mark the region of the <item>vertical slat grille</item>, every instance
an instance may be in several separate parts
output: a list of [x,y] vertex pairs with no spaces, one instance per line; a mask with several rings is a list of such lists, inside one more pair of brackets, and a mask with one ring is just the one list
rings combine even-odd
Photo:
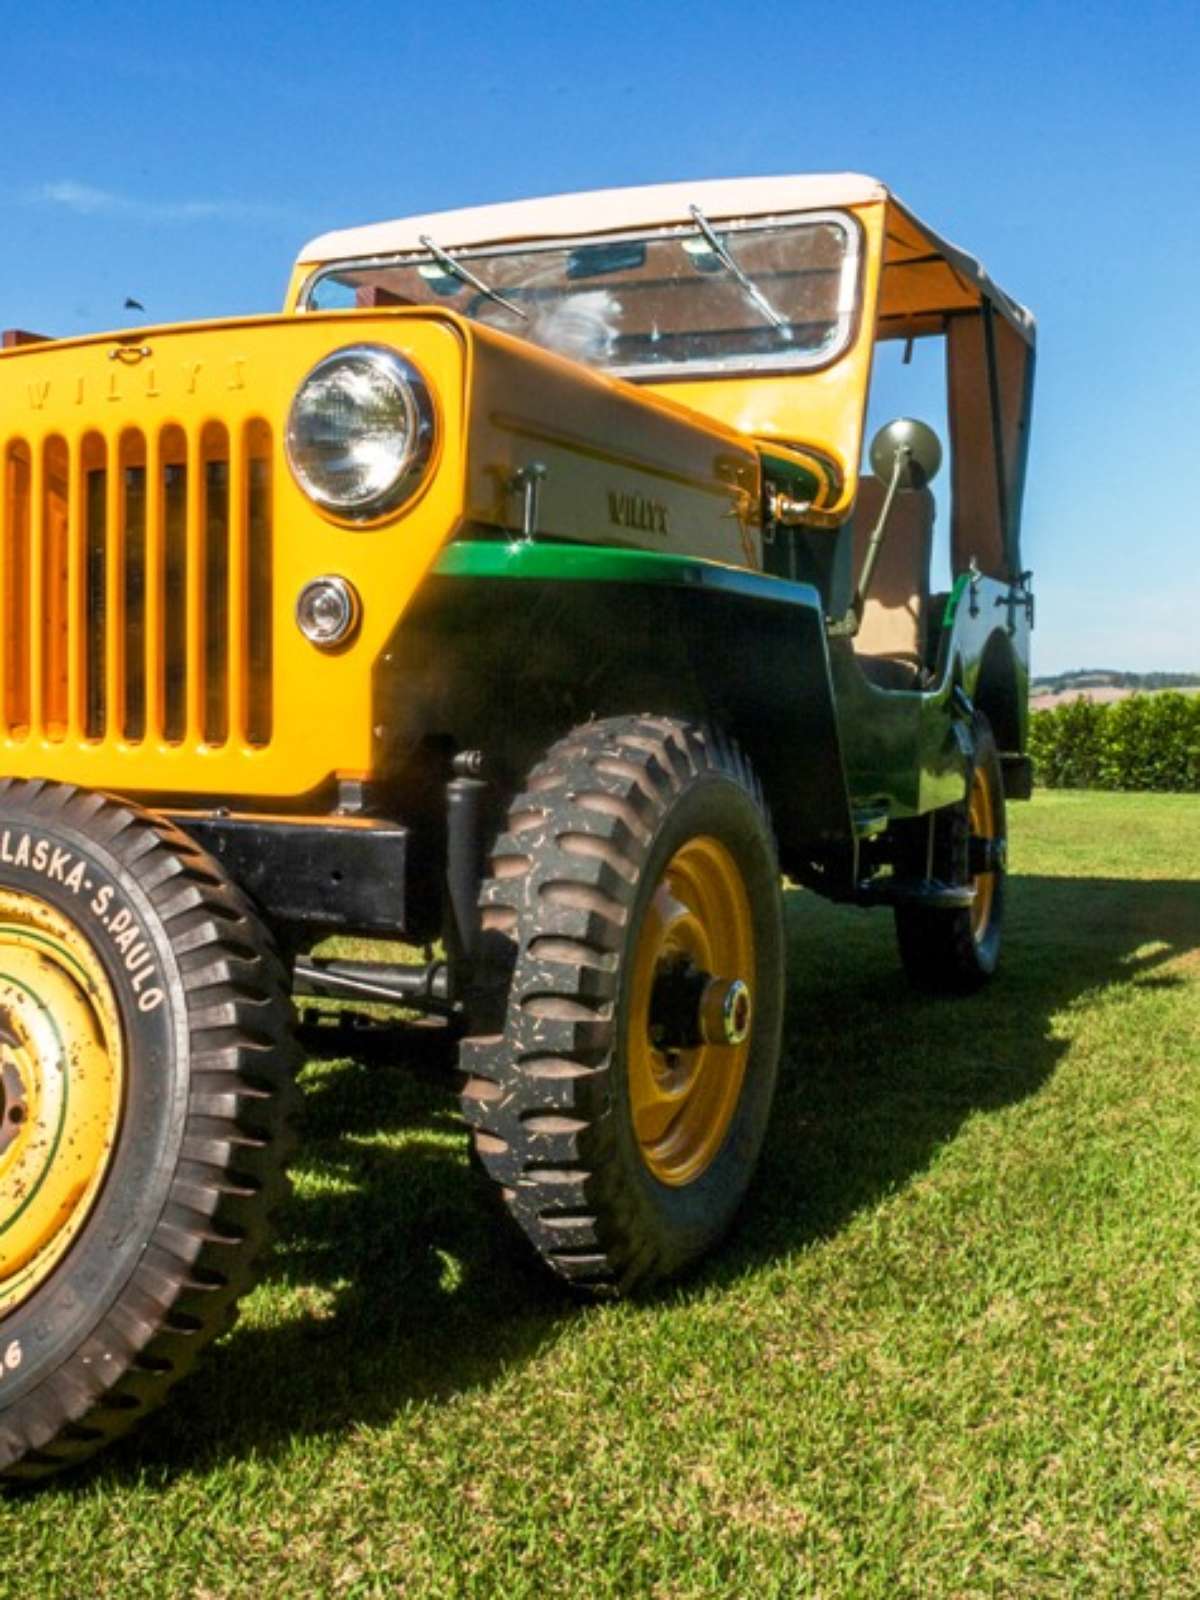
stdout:
[[216,423],[191,434],[175,424],[149,435],[135,429],[76,437],[12,438],[0,445],[0,732],[10,740],[82,738],[140,744],[267,745],[272,737],[272,622],[271,433],[265,422],[255,421],[232,431]]

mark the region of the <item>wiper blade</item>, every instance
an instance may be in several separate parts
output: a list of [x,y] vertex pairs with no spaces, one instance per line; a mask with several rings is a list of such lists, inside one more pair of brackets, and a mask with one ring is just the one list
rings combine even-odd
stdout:
[[710,248],[730,274],[736,279],[754,305],[780,332],[786,340],[792,338],[792,331],[788,323],[775,309],[760,290],[737,263],[711,226],[710,222],[698,206],[690,205],[690,213]]
[[523,320],[528,320],[528,313],[482,280],[462,263],[451,256],[426,234],[418,237],[420,245],[430,252],[447,271],[461,281],[473,287],[489,299],[517,315]]

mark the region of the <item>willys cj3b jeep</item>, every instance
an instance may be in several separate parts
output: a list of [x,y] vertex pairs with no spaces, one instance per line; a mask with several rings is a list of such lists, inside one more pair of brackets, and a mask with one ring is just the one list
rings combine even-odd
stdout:
[[[289,1140],[293,993],[378,1002],[454,1019],[473,1156],[501,1205],[552,1270],[589,1292],[629,1289],[684,1268],[719,1238],[745,1192],[767,1125],[780,1048],[784,977],[780,874],[833,900],[893,907],[903,965],[919,984],[966,991],[994,970],[1005,900],[1005,797],[1028,797],[1026,688],[1032,597],[1017,544],[1033,366],[1033,319],[874,181],[844,174],[613,191],[456,212],[330,234],[302,252],[283,315],[56,341],[10,333],[0,360],[0,771],[0,1473],[36,1477],[90,1454],[155,1404],[228,1320],[261,1251]],[[930,592],[937,434],[909,419],[882,428],[860,479],[866,395],[887,343],[944,350],[950,586]],[[310,952],[337,931],[428,946],[421,964],[319,959]]]

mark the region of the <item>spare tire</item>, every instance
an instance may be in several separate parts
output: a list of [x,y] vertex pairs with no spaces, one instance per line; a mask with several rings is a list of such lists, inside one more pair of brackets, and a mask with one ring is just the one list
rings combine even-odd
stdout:
[[130,804],[60,784],[0,781],[0,1478],[42,1477],[91,1455],[157,1404],[213,1338],[228,1326],[266,1241],[268,1218],[281,1193],[295,1061],[287,982],[264,927],[221,869],[180,831]]

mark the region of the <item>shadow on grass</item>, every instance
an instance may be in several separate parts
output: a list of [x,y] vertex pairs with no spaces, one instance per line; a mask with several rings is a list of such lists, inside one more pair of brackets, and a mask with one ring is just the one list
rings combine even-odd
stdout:
[[[309,1068],[299,1190],[285,1214],[268,1288],[253,1312],[149,1426],[73,1482],[207,1470],[222,1461],[269,1457],[296,1436],[387,1423],[412,1402],[448,1399],[492,1383],[500,1370],[527,1362],[581,1314],[548,1279],[498,1238],[495,1220],[469,1180],[464,1141],[445,1086],[402,1072],[344,1062]],[[1114,983],[1179,984],[1184,978],[1158,969],[1200,949],[1200,886],[1193,882],[1015,877],[1010,882],[1008,937],[1002,971],[987,991],[965,1000],[935,1000],[913,994],[899,972],[889,918],[829,906],[797,891],[787,896],[791,975],[784,1075],[760,1175],[734,1235],[693,1280],[694,1289],[722,1283],[840,1229],[853,1214],[918,1175],[969,1116],[1023,1100],[1047,1082],[1066,1047],[1053,1019]]]
[[1010,878],[1004,958],[996,978],[984,991],[966,998],[932,998],[911,992],[895,961],[888,919],[829,908],[804,895],[788,896],[792,970],[785,1071],[758,1180],[727,1256],[713,1261],[707,1277],[714,1282],[840,1229],[853,1214],[920,1173],[969,1116],[1001,1108],[1032,1096],[1050,1078],[1068,1045],[1053,1024],[1066,1011],[1089,1004],[1111,984],[1175,987],[1187,981],[1177,970],[1160,970],[1183,957],[1200,961],[1200,882],[1037,877]]

